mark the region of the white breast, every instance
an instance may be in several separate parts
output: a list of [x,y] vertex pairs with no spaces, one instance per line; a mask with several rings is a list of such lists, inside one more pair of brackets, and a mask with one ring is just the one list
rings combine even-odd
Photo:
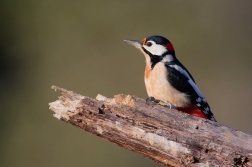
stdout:
[[148,75],[146,75],[146,72],[145,73],[145,83],[148,95],[148,96],[152,96],[157,99],[165,102],[169,102],[178,107],[182,107],[186,106],[190,103],[188,98],[187,95],[178,91],[169,83],[167,78],[168,76],[167,70],[163,62],[160,62],[156,64],[152,70],[151,70],[149,65],[147,63],[146,66],[146,71],[149,71]]

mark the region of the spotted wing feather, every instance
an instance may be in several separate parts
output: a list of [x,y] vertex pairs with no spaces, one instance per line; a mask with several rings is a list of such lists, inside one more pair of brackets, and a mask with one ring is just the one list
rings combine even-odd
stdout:
[[199,90],[189,72],[182,66],[178,65],[178,63],[166,63],[165,65],[168,71],[168,76],[167,76],[169,81],[174,88],[188,95],[190,99],[191,104],[192,104],[197,108],[203,112],[210,120],[215,121],[216,121],[207,102],[200,91]]

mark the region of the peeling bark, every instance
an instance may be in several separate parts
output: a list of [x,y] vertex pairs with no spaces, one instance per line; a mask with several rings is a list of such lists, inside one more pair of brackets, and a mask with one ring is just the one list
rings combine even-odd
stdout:
[[109,98],[99,95],[94,99],[54,86],[51,89],[60,90],[62,94],[57,101],[50,103],[50,109],[55,112],[54,116],[61,120],[69,123],[125,148],[149,158],[164,165],[178,167],[189,166],[193,167],[230,166],[252,166],[252,136],[232,129],[215,122],[196,117],[180,112],[176,110],[170,109],[151,103],[146,104],[144,99],[129,95],[115,95],[114,98]]

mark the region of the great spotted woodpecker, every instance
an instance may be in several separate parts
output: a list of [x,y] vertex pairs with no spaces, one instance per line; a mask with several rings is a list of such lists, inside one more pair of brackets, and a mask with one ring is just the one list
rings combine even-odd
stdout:
[[206,100],[203,95],[200,91],[195,82],[192,76],[189,72],[181,63],[176,57],[174,48],[171,42],[167,39],[161,36],[154,35],[143,39],[142,42],[135,40],[123,40],[126,42],[141,50],[140,51],[144,54],[146,61],[145,73],[144,78],[145,84],[147,91],[148,96],[147,100],[151,100],[160,104],[167,104],[170,108],[174,108],[183,112],[199,117],[216,121]]

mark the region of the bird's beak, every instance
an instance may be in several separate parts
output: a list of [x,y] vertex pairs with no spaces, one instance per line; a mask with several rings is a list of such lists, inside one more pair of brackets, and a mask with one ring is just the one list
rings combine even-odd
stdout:
[[142,45],[141,47],[141,42],[137,40],[123,40],[129,44],[133,45],[134,46],[138,49],[141,49]]

